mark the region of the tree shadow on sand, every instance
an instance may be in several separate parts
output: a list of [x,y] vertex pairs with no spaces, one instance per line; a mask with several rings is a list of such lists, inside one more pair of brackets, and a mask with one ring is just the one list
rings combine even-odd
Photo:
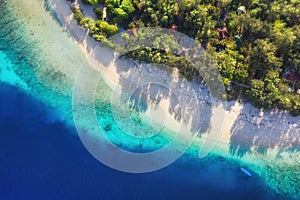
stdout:
[[139,112],[145,112],[152,105],[158,105],[164,101],[170,102],[167,105],[169,114],[177,121],[186,124],[191,124],[191,133],[199,132],[200,134],[208,130],[212,113],[212,109],[209,103],[211,101],[209,93],[205,90],[202,91],[206,93],[204,99],[200,100],[197,98],[192,87],[187,85],[189,83],[181,78],[172,78],[169,68],[163,69],[154,65],[141,64],[137,65],[130,60],[121,59],[116,64],[117,73],[120,75],[119,84],[122,88],[121,99],[125,102],[129,103],[130,107]]
[[200,135],[208,131],[211,127],[211,123],[213,106],[223,103],[220,101],[216,102],[211,99],[211,95],[217,98],[223,99],[224,87],[218,70],[202,47],[193,40],[185,35],[177,32],[169,32],[171,30],[155,28],[137,29],[136,35],[129,30],[124,38],[129,38],[124,40],[119,37],[111,38],[117,46],[117,50],[122,56],[128,52],[148,48],[170,51],[171,53],[181,57],[194,66],[197,70],[205,83],[200,86],[199,84],[192,84],[185,79],[176,68],[170,68],[162,65],[154,64],[138,63],[129,59],[117,59],[115,65],[119,78],[118,82],[121,88],[121,99],[125,102],[130,102],[131,108],[135,108],[140,112],[144,112],[148,109],[150,105],[157,105],[165,101],[169,102],[163,107],[168,107],[168,114],[172,116],[178,122],[190,125],[192,134],[197,131]]
[[282,152],[288,151],[295,152],[300,150],[300,134],[299,117],[295,118],[290,116],[286,113],[282,111],[266,111],[264,116],[262,117],[259,116],[259,110],[255,109],[249,104],[245,104],[243,109],[241,113],[242,113],[234,123],[230,131],[231,132],[230,143],[230,154],[234,156],[242,157],[247,153],[257,153],[262,155],[266,154],[268,149],[279,148],[278,156]]

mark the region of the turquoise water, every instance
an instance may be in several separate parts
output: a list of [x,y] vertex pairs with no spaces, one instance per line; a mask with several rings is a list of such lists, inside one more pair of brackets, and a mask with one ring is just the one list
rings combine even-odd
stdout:
[[256,175],[250,178],[239,172],[239,164],[219,156],[209,156],[201,160],[186,155],[166,168],[155,172],[143,174],[132,174],[120,172],[104,166],[90,155],[81,143],[73,127],[66,125],[53,117],[54,110],[30,95],[15,87],[0,84],[0,118],[1,122],[0,127],[0,199],[9,199],[200,199],[273,199],[281,196],[275,196],[272,190],[266,186],[262,180]]
[[[286,199],[299,194],[299,188],[296,184],[300,169],[298,164],[279,168],[276,162],[263,166],[252,166],[234,157],[212,154],[204,159],[197,159],[198,149],[195,145],[180,159],[170,166],[157,172],[142,175],[134,175],[123,173],[107,168],[93,158],[83,147],[79,140],[72,121],[72,105],[71,101],[72,83],[74,75],[84,58],[78,58],[70,50],[69,43],[61,41],[67,36],[55,21],[57,30],[61,30],[54,38],[45,37],[43,42],[56,42],[58,47],[63,46],[60,53],[69,56],[64,63],[53,63],[51,57],[59,56],[51,51],[46,51],[35,38],[41,40],[39,36],[35,36],[36,32],[31,32],[27,30],[26,24],[17,18],[14,12],[15,7],[9,7],[4,3],[9,1],[0,0],[1,19],[0,24],[0,79],[2,83],[0,87],[1,129],[1,162],[0,172],[1,178],[1,190],[0,195],[5,199],[28,197],[39,188],[36,197],[59,198],[83,197],[115,199],[124,197],[136,199],[148,197],[150,200],[156,197],[162,199],[169,198],[208,199],[270,199],[279,198]],[[155,139],[143,140],[124,135],[117,127],[111,114],[109,101],[100,95],[96,104],[99,121],[103,127],[110,125],[112,130],[107,131],[107,136],[116,144],[126,149],[138,152],[149,151],[159,148],[171,140],[160,135]],[[252,168],[254,176],[250,179],[243,175],[239,169],[240,165]],[[100,82],[98,87],[99,93],[109,97],[110,91],[108,86]],[[22,166],[23,170],[14,170],[16,166]],[[62,71],[68,68],[74,68],[73,71]],[[64,65],[62,68],[56,69],[59,64]],[[47,17],[54,21],[48,12]],[[13,181],[17,179],[24,180],[20,182]],[[287,177],[283,170],[290,175]],[[269,183],[265,180],[274,181]],[[290,177],[295,177],[292,181]]]

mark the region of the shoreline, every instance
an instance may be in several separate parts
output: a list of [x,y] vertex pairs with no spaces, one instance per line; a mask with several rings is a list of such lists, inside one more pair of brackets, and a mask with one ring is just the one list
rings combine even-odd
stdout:
[[[295,181],[294,177],[299,175],[298,167],[300,158],[299,149],[299,125],[297,128],[298,118],[290,117],[285,111],[266,111],[262,117],[259,110],[255,109],[248,103],[243,104],[236,102],[227,102],[226,121],[222,136],[213,150],[212,154],[218,155],[230,160],[233,160],[254,172],[265,180],[271,187],[279,190],[279,193],[286,192],[293,194],[298,185]],[[36,84],[45,85],[43,88],[31,92],[41,100],[54,107],[63,118],[61,121],[65,121],[72,120],[70,116],[72,115],[70,101],[69,84],[55,80],[51,85],[49,74],[45,71],[48,67],[60,71],[66,75],[66,80],[72,84],[74,83],[74,75],[83,59],[77,59],[77,57],[84,57],[90,56],[88,46],[94,48],[97,42],[88,36],[85,31],[78,26],[76,22],[72,21],[72,14],[69,8],[71,4],[67,1],[63,0],[48,0],[54,4],[56,8],[61,10],[61,16],[66,22],[70,22],[69,27],[65,26],[64,32],[55,19],[55,17],[50,15],[49,10],[45,11],[45,2],[41,2],[29,4],[24,1],[22,8],[18,16],[24,16],[23,22],[28,22],[28,29],[26,28],[24,32],[29,31],[33,27],[34,34],[33,38],[38,40],[37,45],[43,45],[44,49],[50,49],[45,62],[46,66],[34,66],[36,71],[41,77]],[[197,159],[197,150],[201,142],[201,138],[197,138],[197,142],[187,153],[192,158]],[[46,63],[56,59],[58,63],[63,61],[59,57],[60,53],[65,60],[62,65],[60,65]],[[196,89],[200,94],[205,88],[194,85],[200,87]],[[57,89],[57,87],[65,88],[67,92],[65,93]],[[36,24],[43,20],[46,22],[41,26]],[[37,12],[30,12],[34,5]],[[116,79],[112,72],[110,78]],[[39,53],[45,57],[45,51]],[[46,94],[49,88],[52,94]],[[66,95],[66,98],[61,99],[61,95]],[[277,188],[279,183],[283,190]],[[72,47],[75,51],[67,51]],[[282,127],[277,126],[282,121]],[[71,15],[64,15],[65,12]],[[59,5],[54,3],[59,1]],[[58,52],[59,48],[63,51]],[[36,87],[31,84],[30,87]],[[53,36],[53,44],[51,46]],[[27,78],[31,78],[30,74]],[[263,151],[258,147],[262,147]],[[50,30],[45,33],[45,30]]]
[[[252,130],[258,130],[258,132],[271,131],[272,133],[267,134],[269,137],[273,137],[273,140],[267,139],[266,143],[262,140],[258,141],[258,144],[268,148],[269,146],[276,147],[288,147],[292,143],[299,148],[300,140],[299,138],[297,142],[297,136],[300,136],[300,116],[294,117],[290,115],[287,111],[274,110],[274,109],[267,111],[256,109],[250,103],[244,102],[240,103],[237,101],[224,101],[226,111],[224,128],[219,142],[229,144],[234,124],[237,120],[241,123],[244,123],[248,128],[247,132],[251,135]],[[96,52],[90,52],[98,46],[98,42],[88,35],[88,31],[80,27],[75,20],[71,11],[71,3],[66,1],[48,0],[48,2],[60,20],[63,26],[82,50],[87,57],[97,63],[97,66],[101,65],[101,61],[95,54],[100,54]],[[194,80],[190,83],[196,92],[198,99],[203,100],[208,98],[202,94],[207,92],[206,88],[198,84]],[[112,69],[108,70],[106,68],[105,75],[106,82],[112,80],[113,84],[119,79],[116,71]],[[143,71],[144,75],[153,75],[154,72],[149,73],[149,68],[146,67]],[[134,61],[126,60],[133,66],[135,65]],[[258,137],[266,138],[265,134],[261,133]],[[168,79],[168,75],[163,74],[165,79]],[[285,140],[281,141],[281,137],[285,138]],[[291,132],[294,134],[289,134]]]

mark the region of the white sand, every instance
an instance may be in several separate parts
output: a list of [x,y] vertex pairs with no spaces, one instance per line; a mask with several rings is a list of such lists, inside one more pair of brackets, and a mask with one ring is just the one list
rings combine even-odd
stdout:
[[[235,160],[264,178],[266,182],[273,188],[284,179],[287,180],[279,187],[283,187],[283,191],[293,189],[298,190],[296,177],[299,177],[299,168],[300,152],[299,154],[300,117],[292,117],[285,112],[274,110],[261,112],[248,103],[230,102],[224,102],[225,106],[225,119],[219,140],[213,150],[213,153]],[[53,66],[41,66],[36,71],[37,77],[41,76],[41,82],[47,84],[52,89],[63,93],[60,89],[66,89],[69,96],[72,88],[69,84],[73,84],[77,70],[82,64],[82,57],[87,56],[89,62],[95,62],[96,69],[106,69],[105,76],[106,82],[113,88],[119,82],[121,88],[128,88],[132,83],[129,78],[144,80],[148,77],[157,78],[168,83],[178,83],[174,76],[151,67],[151,73],[146,65],[136,69],[136,65],[130,61],[121,60],[119,61],[128,63],[120,65],[124,70],[118,71],[116,66],[105,67],[101,65],[107,52],[102,49],[94,50],[98,43],[88,36],[87,31],[79,27],[74,19],[70,10],[70,3],[65,0],[48,0],[53,6],[65,27],[78,45],[75,44],[61,29],[54,20],[50,20],[50,14],[42,9],[44,5],[44,1],[31,1],[19,0],[14,2],[16,11],[19,5],[21,19],[30,26],[29,31],[35,34],[33,37],[38,39],[38,43],[44,47],[39,54],[48,55],[47,63],[53,63]],[[205,127],[207,122],[211,121],[211,109],[208,105],[207,91],[205,86],[197,84],[197,80],[191,83],[197,94],[201,108],[200,119],[201,124],[189,123],[193,126]],[[165,118],[170,120],[169,128],[178,122],[174,120],[173,116],[180,117],[176,115],[176,102],[170,102],[170,96],[166,95],[164,99],[160,101],[160,105],[167,110]],[[46,68],[56,68],[66,75],[67,83],[54,83],[53,87],[47,77],[47,72],[43,71]],[[188,102],[188,95],[179,95],[184,104],[185,118],[192,118],[195,105]],[[63,113],[65,107],[70,106],[68,102],[57,101],[54,106]],[[178,85],[173,89],[184,94],[189,93]],[[216,124],[221,123],[220,116],[214,115],[212,118]],[[199,143],[203,143],[203,138],[196,138],[195,147],[200,148]],[[146,96],[150,102],[154,102],[159,95]],[[39,91],[41,96],[45,96],[46,101],[48,97],[46,91]],[[219,109],[213,109],[213,113],[217,113]],[[190,148],[193,153],[195,148]],[[281,152],[280,157],[277,157],[279,152]],[[62,84],[67,87],[59,87]],[[60,105],[64,103],[69,105]],[[292,151],[284,151],[288,149]]]
[[[220,145],[225,144],[227,152],[229,149],[229,143],[233,140],[240,144],[240,146],[262,147],[274,149],[281,148],[279,149],[299,148],[300,138],[300,116],[296,117],[292,117],[285,111],[272,110],[270,111],[258,110],[248,103],[230,102],[223,102],[225,111],[225,119],[219,140]],[[117,72],[117,67],[113,65],[105,67],[101,64],[105,56],[105,49],[98,47],[94,50],[98,43],[88,36],[87,30],[80,28],[74,19],[70,10],[70,3],[64,0],[49,0],[65,27],[70,33],[88,57],[90,63],[101,71],[105,70],[105,81],[113,88],[122,81],[122,87],[129,89],[133,82],[123,77],[134,77],[135,73],[139,77],[159,77],[158,80],[173,81],[175,77],[158,69],[154,69],[148,66],[144,65],[138,68],[133,62],[121,60],[123,68],[129,69],[123,73]],[[191,84],[195,91],[199,99],[202,104],[207,101],[207,89],[202,85],[197,84],[195,80]],[[187,114],[192,113],[193,108],[188,106],[196,106],[193,104],[189,104],[187,95],[182,94],[182,101],[186,101],[184,104],[185,114],[189,120],[195,117]],[[163,107],[176,107],[173,102],[170,102],[170,96],[166,96],[164,101],[161,101]],[[205,123],[211,121],[211,115],[206,116],[204,111],[200,118]],[[174,90],[186,94],[190,93],[179,86],[180,80],[179,80]],[[222,119],[218,119],[215,113],[212,123],[215,124],[221,123]],[[165,117],[173,119],[175,113],[167,112]],[[218,108],[213,108],[213,113],[217,112]],[[172,120],[172,123],[177,123]]]

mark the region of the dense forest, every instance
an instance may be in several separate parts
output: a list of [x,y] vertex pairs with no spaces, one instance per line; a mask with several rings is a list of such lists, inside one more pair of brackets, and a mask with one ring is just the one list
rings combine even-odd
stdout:
[[[300,115],[300,0],[294,0],[203,0],[81,0],[85,3],[90,3],[95,7],[94,11],[99,20],[85,18],[79,8],[73,7],[74,16],[80,25],[89,29],[90,35],[102,43],[106,38],[119,32],[118,25],[126,29],[132,29],[142,27],[159,27],[172,29],[186,34],[199,42],[217,64],[223,78],[223,82],[227,89],[227,99],[242,98],[252,102],[256,107],[269,109],[274,108],[288,110],[294,115]],[[154,49],[146,49],[131,53],[127,56],[146,62],[157,62],[175,65],[189,79],[194,77],[195,71],[191,65],[174,55]]]

